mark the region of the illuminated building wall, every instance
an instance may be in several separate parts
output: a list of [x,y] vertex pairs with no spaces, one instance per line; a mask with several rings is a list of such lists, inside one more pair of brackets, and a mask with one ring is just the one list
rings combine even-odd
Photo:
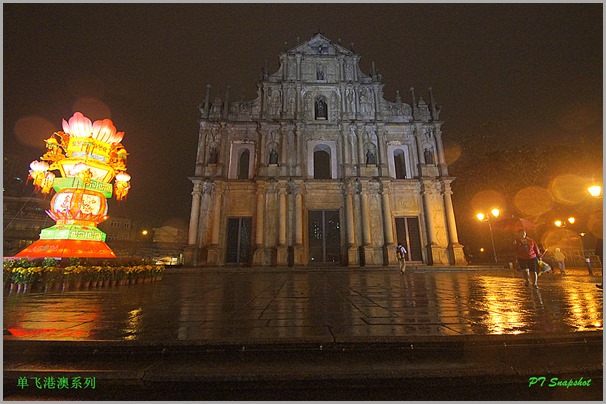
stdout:
[[280,55],[280,68],[272,74],[264,70],[254,100],[235,99],[229,92],[211,98],[210,85],[200,111],[199,141],[193,183],[192,202],[186,263],[197,266],[214,265],[295,266],[317,265],[375,266],[396,264],[395,247],[399,240],[408,248],[408,261],[437,265],[465,264],[463,251],[458,239],[451,197],[451,182],[444,156],[440,114],[430,88],[428,95],[429,104],[411,88],[411,104],[403,102],[399,93],[394,101],[384,100],[381,77],[375,69],[368,76],[361,71],[357,54],[318,34],[308,41]]

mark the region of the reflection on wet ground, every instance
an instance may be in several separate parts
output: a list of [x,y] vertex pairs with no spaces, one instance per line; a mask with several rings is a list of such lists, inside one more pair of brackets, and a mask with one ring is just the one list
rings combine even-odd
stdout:
[[167,272],[161,282],[84,291],[4,294],[4,336],[17,339],[56,340],[189,341],[199,340],[210,341],[258,340],[269,341],[333,341],[350,337],[377,337],[520,334],[525,333],[562,333],[603,329],[603,292],[595,287],[596,278],[552,275],[540,277],[540,290],[526,287],[514,271],[408,272],[402,276],[394,269],[361,270],[330,269],[305,271],[205,271],[185,270],[175,273]]

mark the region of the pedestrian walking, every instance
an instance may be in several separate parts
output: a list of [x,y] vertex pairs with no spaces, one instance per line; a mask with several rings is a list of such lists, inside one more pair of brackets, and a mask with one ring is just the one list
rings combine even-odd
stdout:
[[538,288],[538,261],[541,255],[538,245],[534,240],[528,237],[525,230],[519,229],[514,244],[514,249],[519,268],[521,270],[523,279],[525,279],[525,286],[530,286],[531,282],[531,277],[530,273],[532,272],[533,283],[532,283],[534,288]]
[[560,248],[556,248],[554,253],[553,256],[554,260],[556,263],[561,274],[565,274],[565,254],[562,253]]
[[405,272],[406,266],[406,262],[405,258],[406,250],[402,245],[403,244],[399,243],[398,244],[396,248],[396,256],[398,260],[400,273],[402,274]]

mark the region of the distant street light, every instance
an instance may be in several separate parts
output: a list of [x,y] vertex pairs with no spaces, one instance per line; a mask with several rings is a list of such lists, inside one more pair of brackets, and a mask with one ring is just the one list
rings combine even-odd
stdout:
[[[566,227],[566,223],[559,219],[558,219],[554,221],[554,225],[557,227]],[[576,219],[573,217],[569,217],[567,220],[567,222],[571,225],[575,223]]]
[[[489,226],[490,235],[495,263],[498,263],[498,261],[495,247],[492,226],[490,217],[491,215],[480,212],[476,214],[477,219],[482,222],[487,222]],[[497,208],[493,208],[490,212],[494,218],[498,217],[501,211]]]

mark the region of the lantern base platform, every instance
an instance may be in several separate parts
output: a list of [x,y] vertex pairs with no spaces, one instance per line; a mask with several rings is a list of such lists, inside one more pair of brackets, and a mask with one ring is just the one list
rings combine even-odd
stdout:
[[86,258],[116,258],[116,256],[110,248],[102,241],[64,239],[63,239],[40,239],[35,242],[14,256],[21,258],[48,258],[46,257],[59,258],[81,257]]

